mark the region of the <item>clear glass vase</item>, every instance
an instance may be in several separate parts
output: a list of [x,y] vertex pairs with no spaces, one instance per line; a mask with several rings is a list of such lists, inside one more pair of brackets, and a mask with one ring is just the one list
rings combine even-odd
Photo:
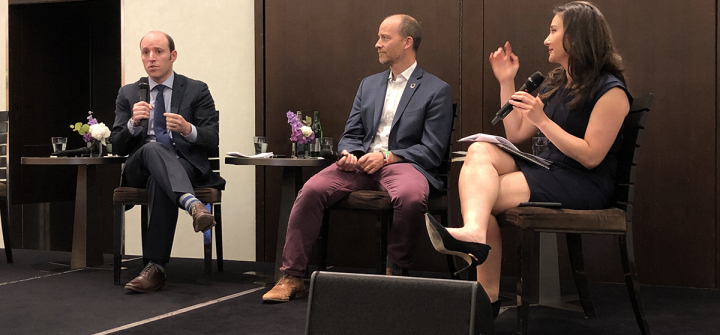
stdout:
[[301,144],[296,142],[292,142],[292,157],[295,158],[300,158],[304,159],[309,157],[310,144],[306,143]]
[[87,147],[91,149],[91,153],[90,154],[91,157],[102,157],[107,155],[106,151],[102,142],[95,140],[96,141],[89,142],[87,143]]

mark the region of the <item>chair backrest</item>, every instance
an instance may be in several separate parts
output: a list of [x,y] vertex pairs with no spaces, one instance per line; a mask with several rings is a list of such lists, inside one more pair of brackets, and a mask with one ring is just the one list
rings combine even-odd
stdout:
[[9,123],[8,124],[9,111],[0,111],[0,182],[6,182],[7,174],[7,151],[8,129]]
[[615,193],[616,207],[622,208],[628,212],[629,218],[631,217],[631,206],[634,196],[634,186],[637,167],[639,159],[639,150],[642,140],[648,114],[655,95],[649,94],[634,100],[629,112],[624,121],[621,131],[623,137],[618,158],[618,165],[616,175],[617,184]]
[[[219,174],[220,172],[220,165],[219,150],[219,146],[214,148],[213,149],[213,150],[208,153],[208,159],[212,170],[217,173]],[[219,119],[219,111],[217,111],[218,117]]]
[[456,121],[458,113],[458,104],[454,102],[452,106],[453,112],[453,116],[451,132],[450,137],[450,142],[445,153],[443,161],[437,169],[439,178],[443,182],[444,186],[444,191],[447,190],[451,168],[452,150],[452,145],[454,142],[454,134]]

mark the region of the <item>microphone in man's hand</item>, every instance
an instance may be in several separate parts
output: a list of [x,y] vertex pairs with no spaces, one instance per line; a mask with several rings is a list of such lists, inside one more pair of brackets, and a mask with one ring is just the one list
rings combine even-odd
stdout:
[[[139,99],[140,101],[149,102],[149,85],[148,78],[146,77],[141,77],[139,81]],[[142,119],[141,122],[141,126],[146,128],[148,124],[148,119]]]
[[93,147],[81,147],[83,148],[64,150],[56,153],[52,153],[51,156],[66,157],[72,157],[79,156],[85,154],[90,154],[94,152],[93,148],[96,146],[91,146]]
[[[539,87],[544,80],[545,79],[542,73],[538,71],[531,75],[519,91],[524,91],[528,93],[532,93],[537,87]],[[491,124],[494,125],[498,122],[503,119],[513,110],[513,106],[508,101],[496,114],[495,118],[492,120]]]
[[327,160],[338,161],[343,157],[346,156],[342,154],[328,149],[322,149],[320,152],[320,157],[321,157]]

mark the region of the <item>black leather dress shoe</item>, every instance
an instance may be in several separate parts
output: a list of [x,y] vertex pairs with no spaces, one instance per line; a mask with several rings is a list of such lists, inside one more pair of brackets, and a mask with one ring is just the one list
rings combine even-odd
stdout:
[[166,288],[167,284],[167,281],[165,273],[161,267],[153,263],[149,263],[141,272],[138,276],[125,285],[125,288],[136,292],[145,293],[155,292],[155,291]]

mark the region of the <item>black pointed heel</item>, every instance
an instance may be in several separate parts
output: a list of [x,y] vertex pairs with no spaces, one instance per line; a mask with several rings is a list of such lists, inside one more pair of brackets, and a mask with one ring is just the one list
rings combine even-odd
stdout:
[[499,315],[502,304],[501,300],[499,299],[492,303],[491,304],[493,310],[493,314],[494,318],[497,318],[498,314]]
[[491,249],[489,245],[480,243],[468,242],[458,240],[448,233],[446,228],[439,223],[430,215],[426,213],[426,226],[432,243],[435,249],[441,253],[457,256],[463,258],[469,265],[455,273],[455,275],[462,273],[471,267],[482,264],[486,259]]

